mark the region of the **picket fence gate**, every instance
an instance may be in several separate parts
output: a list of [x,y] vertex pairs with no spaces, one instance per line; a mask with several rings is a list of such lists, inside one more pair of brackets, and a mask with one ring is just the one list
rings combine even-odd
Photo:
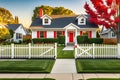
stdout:
[[92,43],[94,44],[81,44],[77,45],[79,44],[75,45],[75,58],[94,58],[92,59],[97,58],[120,58],[120,44],[116,45],[110,45],[100,44],[96,44]]
[[27,59],[36,58],[52,58],[56,59],[57,55],[57,43],[53,44],[32,44],[30,43],[26,45],[21,45],[23,44],[19,45],[15,44],[7,45],[0,45],[0,59],[10,58],[12,59],[16,58],[15,59],[23,58]]

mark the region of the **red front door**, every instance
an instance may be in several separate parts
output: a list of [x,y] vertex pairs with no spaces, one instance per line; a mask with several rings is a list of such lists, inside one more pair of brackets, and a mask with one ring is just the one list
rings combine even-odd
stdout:
[[73,42],[74,38],[74,34],[75,33],[71,32],[69,34],[69,42]]

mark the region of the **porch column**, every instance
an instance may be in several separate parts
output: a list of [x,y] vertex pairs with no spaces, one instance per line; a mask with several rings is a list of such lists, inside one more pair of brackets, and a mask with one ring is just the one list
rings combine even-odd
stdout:
[[77,29],[75,29],[75,44],[77,44]]
[[65,29],[65,44],[67,47],[67,29]]

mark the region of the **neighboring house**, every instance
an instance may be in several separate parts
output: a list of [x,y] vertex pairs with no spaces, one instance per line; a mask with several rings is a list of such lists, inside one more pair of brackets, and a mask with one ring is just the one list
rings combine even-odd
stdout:
[[98,28],[98,26],[90,22],[89,21],[89,16],[87,15],[70,16],[69,17],[67,16],[68,17],[64,16],[65,17],[61,16],[63,17],[51,17],[46,14],[45,15],[41,15],[44,13],[42,12],[44,11],[40,10],[40,14],[38,18],[37,16],[34,21],[32,23],[30,27],[30,28],[32,32],[32,39],[35,38],[56,38],[60,35],[64,35],[65,37],[65,43],[67,46],[67,43],[77,43],[77,36],[79,35],[81,36],[85,34],[86,32],[88,36],[90,38],[96,38],[96,31]]
[[14,34],[12,40],[15,42],[23,41],[23,36],[26,35],[27,35],[27,31],[26,30],[23,26],[22,24],[9,24],[8,23],[7,28],[13,30]]
[[104,28],[103,26],[100,34],[102,39],[103,38],[116,38],[116,34],[109,28],[110,29],[104,29]]

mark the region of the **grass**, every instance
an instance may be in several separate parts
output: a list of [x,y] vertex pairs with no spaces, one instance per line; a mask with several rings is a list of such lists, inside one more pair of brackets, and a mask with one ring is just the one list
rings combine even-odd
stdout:
[[28,78],[30,79],[26,78],[16,78],[18,79],[14,78],[1,78],[0,80],[56,80],[54,79],[48,78],[36,79],[32,79]]
[[20,60],[22,61],[18,60],[14,60],[0,61],[0,64],[3,64],[1,65],[0,66],[0,71],[1,73],[4,72],[10,73],[13,72],[35,72],[46,73],[50,73],[54,64],[55,60],[51,60],[47,59],[48,60]]
[[78,59],[77,61],[76,59],[76,64],[77,72],[80,73],[120,73],[120,60],[112,59]]
[[89,80],[120,80],[120,78],[92,78],[90,79],[86,79]]
[[74,50],[69,50],[63,51],[64,46],[58,46],[57,51],[57,58],[61,59],[68,58],[66,59],[70,59],[74,58]]

